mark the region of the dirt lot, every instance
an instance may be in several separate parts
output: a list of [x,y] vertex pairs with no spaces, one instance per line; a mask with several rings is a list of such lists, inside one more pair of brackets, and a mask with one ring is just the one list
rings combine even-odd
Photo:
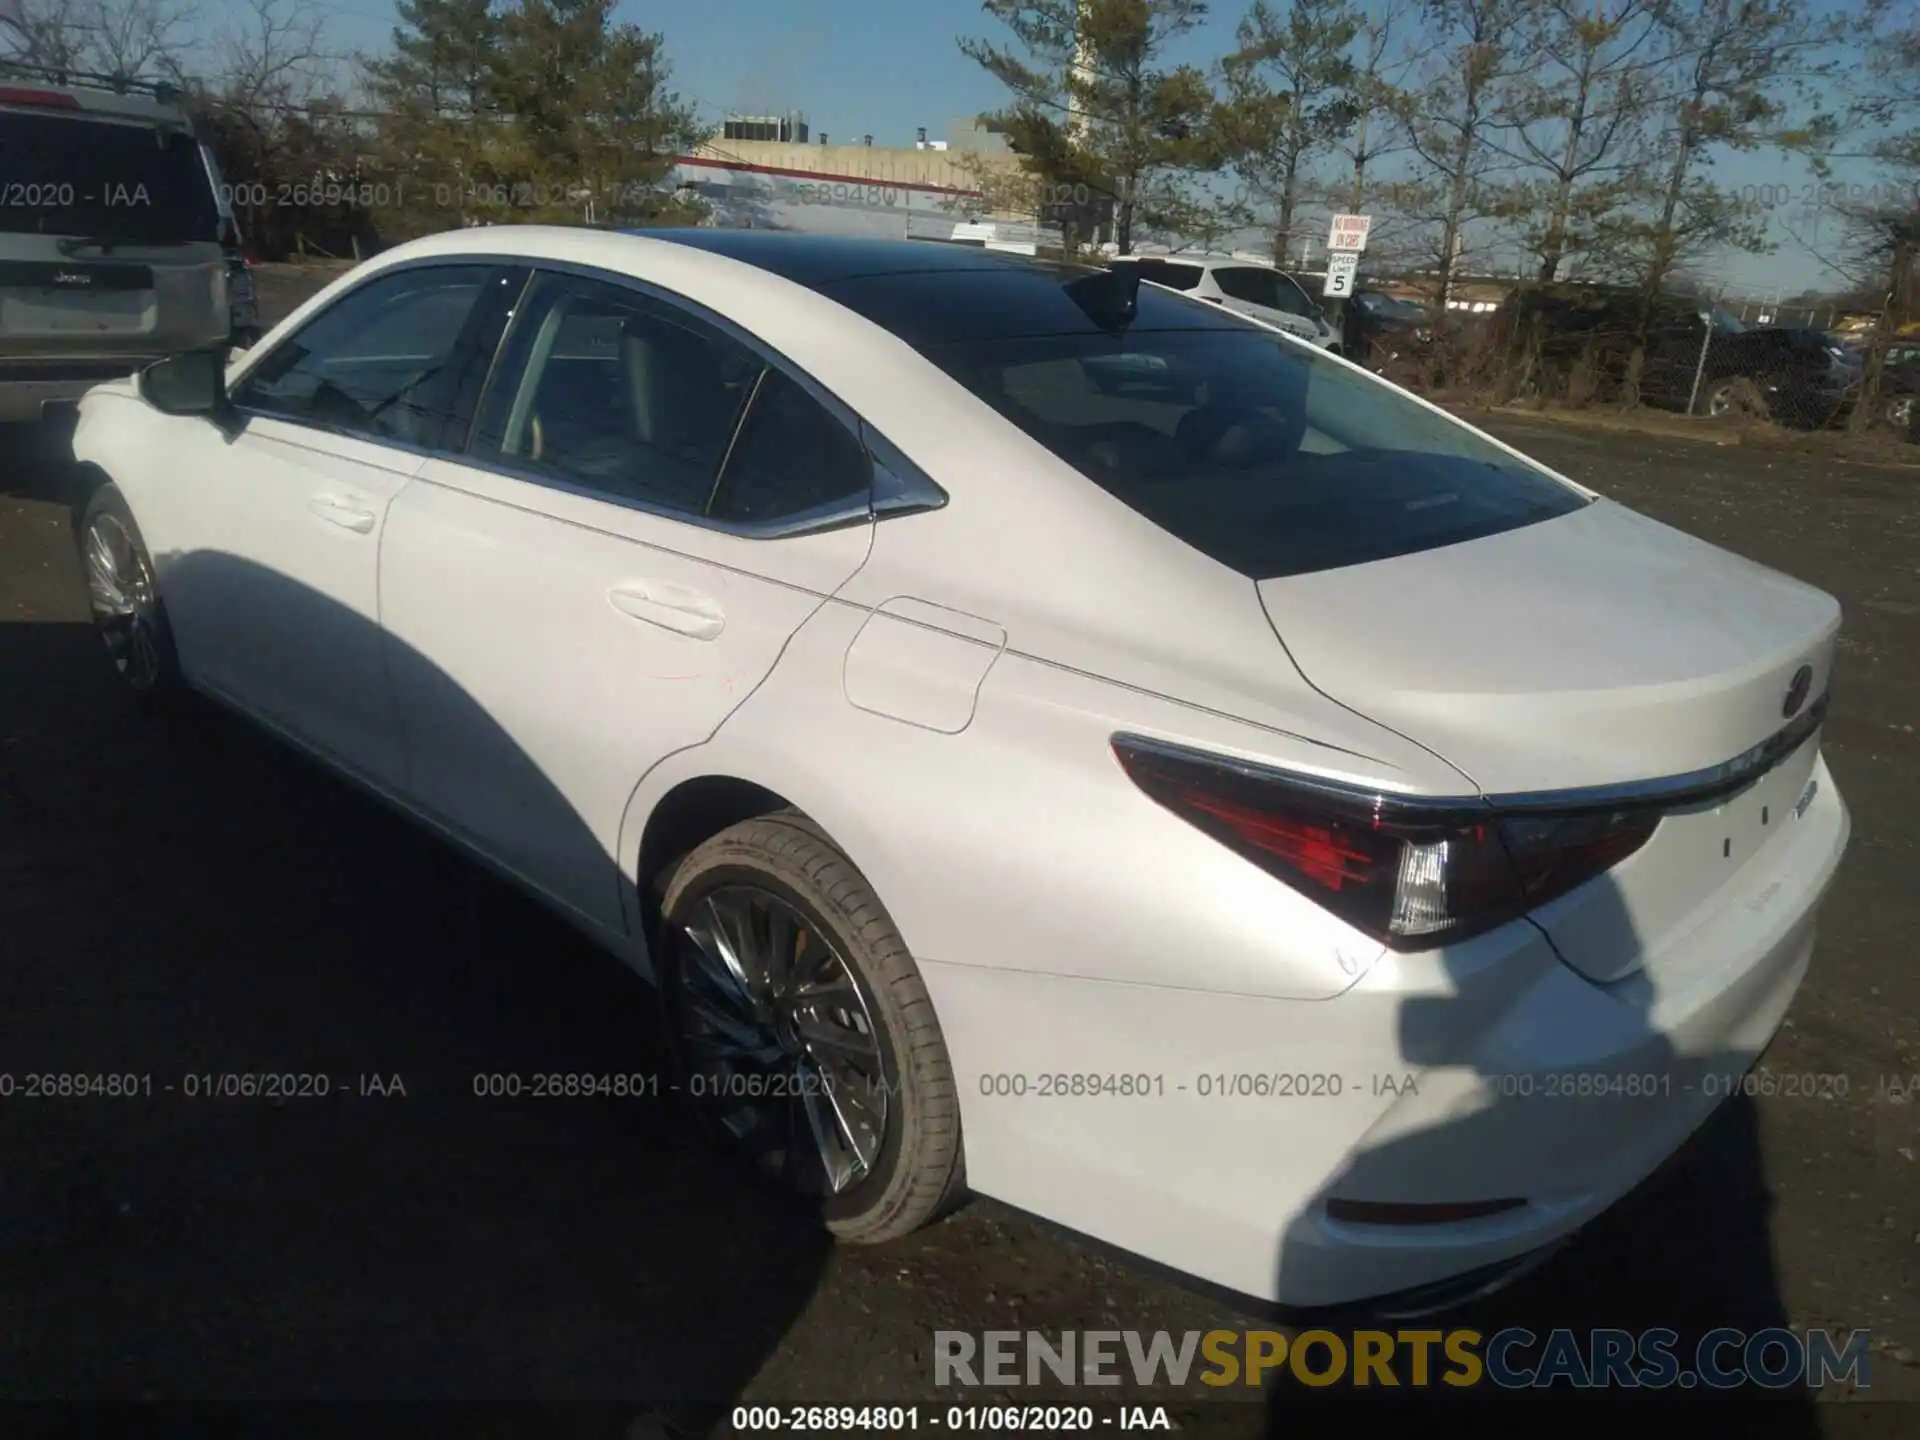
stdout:
[[[144,1072],[177,1090],[140,1099],[0,1100],[0,1397],[565,1399],[598,1404],[565,1433],[621,1435],[637,1402],[951,1400],[931,1384],[934,1329],[1213,1329],[1262,1324],[1254,1311],[987,1202],[883,1251],[834,1250],[708,1155],[664,1103],[476,1100],[477,1073],[649,1071],[658,1060],[645,988],[528,903],[235,722],[213,714],[143,726],[116,704],[86,618],[57,472],[9,435],[0,462],[0,1071]],[[1920,853],[1920,476],[1910,472],[1502,419],[1498,433],[1618,499],[1837,593],[1849,615],[1826,749],[1857,823],[1809,980],[1765,1063],[1769,1073],[1845,1076],[1845,1098],[1771,1095],[1731,1103],[1656,1183],[1602,1219],[1530,1279],[1459,1317],[1482,1328],[1831,1326],[1873,1331],[1872,1398],[1920,1401],[1920,1110],[1903,1089],[1920,1083]],[[186,1076],[242,1071],[327,1073],[334,1095],[282,1104],[186,1098]],[[1293,1386],[1257,1405],[1213,1400],[1205,1418],[1234,1430],[1289,1429],[1306,1393]],[[1795,1396],[1769,1411],[1766,1433],[1865,1433]],[[1882,1434],[1920,1431],[1920,1409],[1874,1407]]]

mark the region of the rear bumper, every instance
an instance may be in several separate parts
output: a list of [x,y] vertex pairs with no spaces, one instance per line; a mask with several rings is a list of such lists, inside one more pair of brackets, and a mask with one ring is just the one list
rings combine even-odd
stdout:
[[[1685,961],[1657,967],[1674,979],[1657,995],[1642,976],[1598,986],[1563,965],[1529,921],[1436,953],[1382,956],[1349,991],[1329,1001],[1290,1002],[923,962],[955,1063],[973,1188],[1222,1286],[1300,1309],[1375,1303],[1391,1313],[1422,1292],[1437,1302],[1476,1291],[1567,1237],[1653,1173],[1739,1084],[1776,1032],[1810,964],[1816,912],[1846,845],[1851,820],[1822,763],[1819,789],[1791,839],[1754,866],[1709,922],[1688,933]],[[1515,1199],[1513,1208],[1479,1219],[1415,1225],[1357,1224],[1328,1216],[1330,1198],[1417,1205]],[[1036,1073],[1132,1076],[1135,1093],[1049,1099],[1036,1088]],[[1207,916],[1194,916],[1196,981],[1204,975]],[[1028,1076],[1020,1095],[1003,1079]]]

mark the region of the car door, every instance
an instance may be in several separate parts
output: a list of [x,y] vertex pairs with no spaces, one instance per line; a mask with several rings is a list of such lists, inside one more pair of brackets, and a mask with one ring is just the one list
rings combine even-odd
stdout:
[[1326,312],[1294,277],[1283,272],[1273,272],[1277,300],[1281,309],[1305,322],[1307,329],[1303,334],[1323,346],[1337,343],[1337,336],[1333,334],[1330,327],[1324,329]]
[[199,683],[265,718],[345,767],[389,788],[402,778],[404,755],[384,668],[379,623],[378,556],[389,506],[440,438],[458,359],[489,283],[500,286],[501,267],[489,264],[437,264],[385,272],[346,292],[234,379],[237,432],[208,423],[174,427],[181,449],[172,459],[180,483],[167,487],[165,532],[188,542],[180,553],[164,557],[166,597],[182,660]]
[[871,538],[872,466],[854,420],[808,382],[712,316],[616,277],[558,269],[540,271],[516,310],[463,457],[431,459],[392,507],[380,568],[387,662],[408,746],[407,792],[415,804],[559,903],[610,929],[622,925],[622,886],[614,862],[623,810],[643,773],[669,753],[705,742],[773,667],[789,637],[864,564]]

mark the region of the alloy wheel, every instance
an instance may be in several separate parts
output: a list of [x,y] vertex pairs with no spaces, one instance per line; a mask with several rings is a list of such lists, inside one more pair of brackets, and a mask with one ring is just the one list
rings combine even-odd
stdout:
[[1910,425],[1913,416],[1914,396],[1908,395],[1899,397],[1888,404],[1886,411],[1888,422],[1897,430],[1903,430]]
[[843,955],[794,906],[770,890],[750,884],[724,884],[695,899],[672,931],[678,954],[669,998],[684,1060],[683,1088],[712,1113],[722,1131],[768,1173],[804,1195],[832,1197],[850,1190],[874,1171],[887,1130],[889,1095],[879,1031],[868,1002]]
[[116,670],[135,691],[150,691],[160,679],[162,667],[159,606],[156,587],[142,551],[121,520],[109,512],[93,516],[85,534],[84,554],[91,611]]

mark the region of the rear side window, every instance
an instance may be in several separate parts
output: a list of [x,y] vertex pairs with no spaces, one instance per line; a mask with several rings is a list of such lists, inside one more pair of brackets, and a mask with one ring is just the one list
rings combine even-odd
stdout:
[[770,367],[764,374],[727,461],[710,512],[713,518],[741,524],[767,524],[832,512],[851,502],[866,502],[871,494],[872,464],[859,438],[785,373]]
[[1279,308],[1300,316],[1314,318],[1318,312],[1318,308],[1298,283],[1292,277],[1282,274],[1275,274],[1275,281]]
[[1250,267],[1220,267],[1213,272],[1215,282],[1227,297],[1271,309],[1282,310],[1291,308],[1283,302],[1280,279],[1273,271]]
[[1424,551],[1544,521],[1583,507],[1586,497],[1390,386],[1264,331],[1238,325],[1230,330],[1128,330],[1124,334],[1035,337],[928,347],[925,354],[1010,421],[1111,494],[1193,547],[1255,580],[1318,571]]
[[211,242],[219,237],[219,209],[211,177],[197,141],[183,130],[163,130],[151,125],[0,108],[0,233],[80,237],[124,244]]
[[695,517],[706,513],[719,469],[762,368],[757,356],[699,319],[621,285],[567,274],[541,273],[521,310],[482,409],[474,444],[475,454],[623,501]]

